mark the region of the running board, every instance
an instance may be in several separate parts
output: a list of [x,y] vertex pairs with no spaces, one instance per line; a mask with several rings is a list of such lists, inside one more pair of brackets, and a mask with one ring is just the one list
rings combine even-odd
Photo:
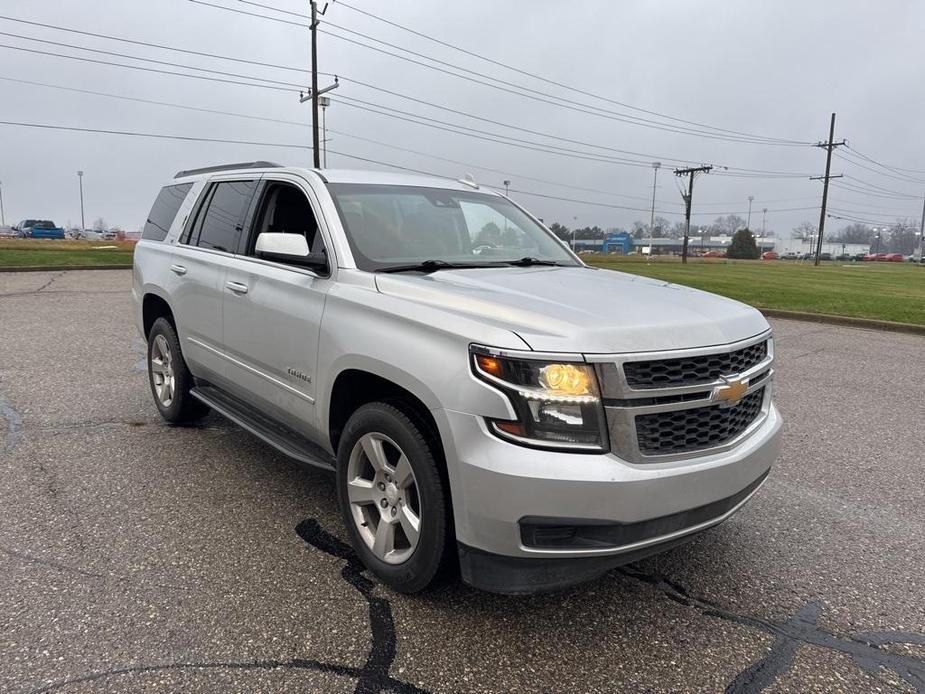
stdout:
[[300,434],[268,417],[243,401],[214,386],[200,384],[190,390],[190,394],[239,426],[263,440],[287,456],[303,463],[333,471],[335,467],[335,462],[332,456],[319,446]]

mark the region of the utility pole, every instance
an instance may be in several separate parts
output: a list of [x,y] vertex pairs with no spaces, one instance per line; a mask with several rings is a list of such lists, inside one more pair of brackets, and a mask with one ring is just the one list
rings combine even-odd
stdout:
[[85,232],[84,205],[82,182],[82,179],[84,172],[80,169],[77,173],[79,181],[80,198],[81,212],[81,233]]
[[752,209],[752,205],[754,198],[753,194],[748,196],[749,208],[748,206],[747,223],[746,227],[751,233],[750,220]]
[[655,202],[658,171],[662,163],[658,162],[653,162],[652,165],[654,172],[653,184],[652,201],[650,221],[649,234],[650,241],[649,250],[647,257],[647,263],[651,258],[653,253],[654,231]]
[[324,7],[319,13],[316,0],[311,0],[311,23],[310,27],[311,35],[311,57],[312,63],[311,88],[308,95],[300,94],[300,104],[311,99],[312,105],[312,118],[313,164],[314,168],[321,168],[321,160],[319,126],[319,96],[340,86],[336,76],[333,84],[320,90],[318,89],[317,48],[317,27],[319,23],[318,15],[324,15],[329,4],[325,3]]
[[686,221],[682,250],[682,263],[687,263],[691,213],[694,180],[697,173],[707,173],[712,170],[713,166],[707,165],[705,166],[682,169],[676,169],[675,174],[680,177],[685,176],[689,176],[688,194],[682,194],[686,207],[685,219]]
[[5,226],[5,217],[3,209],[2,188],[2,181],[0,181],[0,226]]
[[841,174],[834,176],[830,175],[832,151],[839,146],[845,145],[847,141],[834,142],[834,133],[836,114],[832,112],[831,116],[829,137],[827,142],[820,142],[813,146],[827,149],[825,175],[821,177],[811,177],[811,180],[823,180],[824,182],[819,226],[817,235],[814,265],[819,266],[823,239],[824,225],[826,217],[826,211],[829,180],[832,178],[837,178],[842,176]]

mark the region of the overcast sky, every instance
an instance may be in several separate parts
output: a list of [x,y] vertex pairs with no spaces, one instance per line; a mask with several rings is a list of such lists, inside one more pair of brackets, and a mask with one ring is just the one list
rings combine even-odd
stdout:
[[[920,216],[925,174],[890,170],[860,158],[854,151],[891,167],[925,170],[920,119],[925,100],[921,87],[925,2],[843,0],[827,2],[585,1],[569,3],[533,0],[445,2],[349,0],[349,4],[469,51],[592,94],[687,121],[785,141],[814,142],[827,138],[830,112],[837,112],[836,139],[846,138],[853,150],[839,150],[831,172],[846,175],[830,193],[830,207],[846,216],[877,222]],[[510,178],[513,196],[548,222],[614,227],[649,218],[653,159],[664,162],[657,188],[657,211],[675,222],[683,216],[673,165],[683,162],[731,167],[696,179],[693,222],[706,223],[725,212],[745,216],[753,194],[752,228],[760,229],[762,209],[767,208],[767,228],[784,235],[804,219],[817,223],[821,184],[806,179],[824,170],[825,151],[814,147],[724,141],[664,130],[664,126],[695,128],[546,83],[411,34],[335,2],[327,10],[328,32],[373,44],[346,29],[548,95],[547,104],[418,66],[326,34],[320,36],[319,69],[343,77],[327,112],[329,167],[382,168],[345,157],[343,153],[453,177],[469,174],[493,187]],[[299,104],[297,86],[269,89],[180,77],[0,48],[0,120],[85,128],[301,145],[311,143],[309,104]],[[263,158],[291,165],[311,165],[309,149],[180,141],[0,125],[0,178],[7,224],[26,217],[50,218],[61,224],[81,222],[76,171],[83,169],[87,226],[99,217],[128,229],[139,229],[158,190],[178,169]],[[180,53],[15,22],[11,18],[308,70],[310,57],[308,29],[181,0],[92,0],[0,0],[0,44],[200,75],[207,73],[63,47],[67,44],[294,84],[308,84],[308,74]],[[562,155],[482,140],[360,110],[350,98],[530,143],[527,147],[558,148]],[[284,123],[214,114],[16,82],[8,78],[292,122]],[[235,0],[207,0],[213,4],[302,23],[302,19]],[[305,13],[308,1],[259,0],[282,10]],[[728,176],[743,170],[795,173],[787,178]],[[419,103],[425,101],[497,122],[493,124]],[[623,122],[628,116],[656,120],[657,128]],[[363,86],[357,81],[419,100],[415,101]],[[627,158],[631,164],[587,158]]]

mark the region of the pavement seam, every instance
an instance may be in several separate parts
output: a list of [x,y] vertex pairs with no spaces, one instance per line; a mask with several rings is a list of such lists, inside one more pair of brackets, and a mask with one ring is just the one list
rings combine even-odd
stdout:
[[691,595],[683,586],[661,575],[647,573],[631,565],[618,570],[617,574],[640,581],[653,587],[669,599],[695,609],[702,614],[762,630],[775,637],[774,643],[764,656],[739,673],[726,688],[727,694],[742,694],[761,691],[772,684],[792,666],[797,647],[804,645],[825,648],[847,656],[866,673],[875,677],[884,669],[891,670],[918,692],[925,692],[925,659],[894,653],[881,647],[889,643],[920,644],[925,642],[925,635],[913,632],[889,631],[840,637],[817,624],[824,607],[822,601],[810,601],[794,615],[783,623],[734,612],[704,598]]

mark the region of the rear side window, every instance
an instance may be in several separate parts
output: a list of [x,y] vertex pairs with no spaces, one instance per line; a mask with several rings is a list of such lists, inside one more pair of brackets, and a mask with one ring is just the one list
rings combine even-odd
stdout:
[[142,234],[143,239],[161,241],[165,238],[182,203],[193,183],[185,183],[174,185],[166,186],[160,191],[148,216]]
[[235,253],[243,227],[243,220],[254,194],[257,185],[256,181],[225,181],[214,184],[206,211],[199,214],[202,219],[194,245],[231,253]]

